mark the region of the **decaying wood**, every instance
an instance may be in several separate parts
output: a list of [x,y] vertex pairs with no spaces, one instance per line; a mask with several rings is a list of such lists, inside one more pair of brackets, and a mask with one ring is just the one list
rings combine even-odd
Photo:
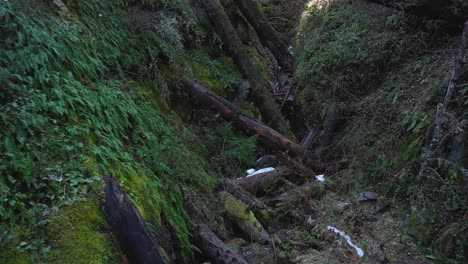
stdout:
[[110,226],[123,252],[131,263],[142,263],[163,264],[167,263],[160,253],[159,245],[155,238],[151,235],[145,223],[136,208],[122,189],[115,177],[111,175],[108,178],[105,193],[106,193],[104,207],[104,211]]
[[417,178],[418,181],[421,181],[426,171],[430,161],[432,160],[439,145],[443,135],[444,129],[445,118],[448,107],[457,88],[457,82],[462,72],[463,66],[467,63],[468,49],[468,21],[464,23],[464,29],[462,34],[462,38],[461,45],[459,51],[457,55],[454,59],[454,65],[451,76],[448,86],[446,94],[443,102],[438,104],[436,114],[435,125],[430,143],[427,149],[425,157],[421,165]]
[[264,193],[278,180],[283,176],[288,175],[290,171],[284,167],[279,167],[272,171],[261,173],[251,176],[240,178],[234,182],[249,192],[255,195],[258,194],[260,195]]
[[228,101],[221,97],[216,95],[201,85],[185,77],[181,80],[189,92],[194,96],[196,100],[207,106],[209,106],[223,117],[231,122],[242,130],[258,135],[272,147],[288,150],[294,155],[301,155],[301,146],[282,135],[278,132],[264,124],[242,113],[240,109]]
[[292,60],[290,55],[288,51],[287,45],[282,41],[278,34],[273,28],[266,18],[261,12],[258,8],[257,1],[253,0],[236,0],[240,9],[251,25],[257,33],[262,44],[270,50],[278,62],[281,67],[286,70],[292,70]]
[[262,243],[266,243],[271,242],[270,236],[261,223],[247,205],[229,193],[223,191],[218,194],[224,206],[225,211],[230,220],[234,222],[246,237],[249,241],[253,241]]
[[245,264],[247,263],[240,255],[225,244],[205,223],[208,218],[206,214],[206,210],[202,204],[194,197],[189,197],[184,204],[185,209],[196,225],[193,234],[193,238],[196,245],[203,253],[207,257],[215,264]]
[[251,83],[251,93],[254,102],[258,107],[264,121],[270,126],[282,133],[290,133],[285,120],[283,117],[279,108],[275,103],[271,95],[271,87],[261,76],[259,71],[253,60],[245,49],[233,26],[224,13],[221,4],[216,0],[197,0],[199,4],[203,7],[215,28],[216,31],[220,36],[222,40],[224,49],[230,54],[242,75]]
[[218,182],[215,188],[215,191],[225,191],[231,194],[238,199],[247,205],[251,208],[255,207],[260,208],[265,208],[265,205],[261,200],[254,196],[232,181],[226,178],[224,178]]
[[237,253],[231,249],[212,232],[207,226],[202,224],[198,226],[194,234],[195,241],[198,241],[197,244],[205,255],[215,264],[247,264],[247,262]]

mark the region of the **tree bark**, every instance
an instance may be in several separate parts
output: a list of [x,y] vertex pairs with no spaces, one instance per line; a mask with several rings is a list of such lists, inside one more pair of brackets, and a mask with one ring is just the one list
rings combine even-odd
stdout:
[[193,233],[193,239],[195,243],[203,253],[207,257],[215,264],[247,264],[247,262],[236,252],[230,248],[205,224],[208,218],[203,204],[202,204],[194,197],[189,197],[185,202],[184,206],[186,211],[193,220],[196,226]]
[[271,95],[269,84],[263,80],[254,62],[247,52],[244,48],[242,43],[230,21],[224,13],[218,0],[197,0],[199,4],[203,7],[215,28],[217,33],[221,36],[224,48],[231,56],[244,78],[248,79],[251,85],[251,91],[254,102],[258,107],[261,113],[262,117],[266,123],[282,133],[288,134],[289,130],[279,108],[274,102]]
[[244,203],[249,206],[249,208],[257,207],[260,208],[265,208],[265,204],[259,199],[232,181],[226,178],[221,180],[216,184],[215,191],[225,191],[231,194],[236,198]]
[[281,177],[289,174],[289,170],[284,167],[279,167],[272,171],[261,173],[251,176],[245,177],[235,180],[235,183],[252,194],[255,195],[261,195],[265,193],[273,186],[274,186]]
[[159,245],[155,238],[149,232],[146,225],[138,211],[124,192],[115,177],[110,175],[107,181],[105,192],[106,192],[104,207],[104,211],[110,226],[118,241],[123,252],[131,263],[160,264],[167,264],[159,250]]
[[215,264],[247,264],[247,262],[237,253],[231,249],[222,241],[205,225],[201,223],[197,228],[194,234],[195,240],[200,247],[201,251]]
[[253,0],[236,0],[239,7],[243,14],[247,19],[257,33],[262,44],[270,50],[278,62],[281,67],[287,71],[292,70],[292,60],[287,47],[285,43],[281,39],[278,34],[273,28],[266,18],[261,12],[258,8],[257,1]]
[[245,115],[239,108],[223,98],[216,95],[201,85],[185,77],[181,80],[189,92],[194,95],[195,99],[207,106],[209,106],[226,119],[232,122],[241,129],[258,135],[272,147],[291,151],[293,155],[301,155],[301,146],[289,139],[285,137],[273,129],[262,123]]

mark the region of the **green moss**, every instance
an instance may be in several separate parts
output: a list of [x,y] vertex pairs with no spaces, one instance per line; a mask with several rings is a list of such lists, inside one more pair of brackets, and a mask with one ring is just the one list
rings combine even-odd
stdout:
[[243,220],[258,221],[255,217],[251,210],[249,210],[248,206],[242,202],[240,201],[230,194],[226,192],[220,192],[219,195],[223,203],[226,210],[227,210],[228,214],[238,219]]
[[[103,199],[103,193],[94,191],[85,201],[75,203],[71,206],[65,208],[51,217],[52,222],[47,229],[47,234],[51,242],[52,250],[49,259],[49,263],[121,263],[122,259],[116,246],[108,230],[108,225],[104,217],[100,206]],[[101,185],[99,185],[100,190],[105,188]]]
[[27,252],[20,252],[18,249],[14,248],[9,248],[4,252],[0,253],[0,263],[9,264],[30,264],[35,263],[35,259],[33,255]]

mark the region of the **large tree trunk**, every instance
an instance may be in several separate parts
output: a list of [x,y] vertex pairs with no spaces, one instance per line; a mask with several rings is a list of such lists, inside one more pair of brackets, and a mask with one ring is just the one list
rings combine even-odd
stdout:
[[216,95],[201,85],[185,77],[184,77],[182,81],[190,93],[194,95],[195,99],[207,106],[209,106],[226,119],[232,122],[241,129],[258,135],[272,147],[291,151],[293,155],[300,155],[302,152],[301,146],[287,138],[271,128],[264,124],[243,114],[240,109],[223,98]]
[[155,238],[151,235],[146,226],[138,211],[124,192],[115,177],[111,175],[107,180],[105,201],[104,208],[105,213],[110,226],[123,252],[131,263],[160,264],[165,264],[167,263],[159,251],[159,245]]
[[286,70],[292,70],[292,64],[291,57],[289,53],[286,45],[281,39],[278,34],[273,28],[265,17],[258,8],[256,0],[236,0],[240,9],[249,22],[257,33],[262,44],[270,50],[278,62],[281,67]]
[[222,7],[218,1],[219,0],[198,0],[198,2],[205,10],[212,23],[215,27],[217,33],[221,36],[225,50],[230,54],[242,75],[247,79],[248,79],[251,85],[251,92],[255,103],[258,107],[265,122],[282,133],[289,134],[289,130],[279,108],[274,102],[272,98],[269,84],[263,80],[254,62],[247,52],[244,48],[242,43],[230,21],[224,13]]

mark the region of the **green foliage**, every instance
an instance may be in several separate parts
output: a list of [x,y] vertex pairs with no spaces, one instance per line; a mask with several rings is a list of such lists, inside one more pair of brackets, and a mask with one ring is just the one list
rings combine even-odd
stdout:
[[387,66],[399,57],[392,56],[402,49],[398,35],[390,31],[383,31],[384,26],[379,21],[375,21],[360,13],[349,5],[332,3],[328,7],[319,9],[312,7],[307,13],[296,36],[297,43],[301,48],[295,73],[298,78],[298,83],[303,95],[303,101],[311,107],[306,110],[312,114],[316,111],[315,104],[322,109],[329,101],[346,101],[355,100],[364,94],[374,91],[379,79],[378,77]]
[[220,174],[229,177],[237,177],[244,174],[247,167],[255,164],[256,156],[256,148],[257,136],[246,137],[237,133],[229,122],[222,122],[220,125],[219,123],[214,131],[206,131],[207,140],[212,142],[209,146],[209,152],[214,154],[211,157],[215,167],[221,169]]
[[189,55],[189,59],[194,66],[194,73],[195,77],[199,80],[205,85],[211,89],[215,91],[222,91],[224,90],[233,92],[239,85],[241,80],[241,75],[237,70],[232,60],[228,57],[222,57],[213,59],[203,50],[196,50]]
[[[0,173],[5,176],[0,179],[0,219],[0,233],[13,239],[2,239],[2,245],[16,242],[19,238],[37,246],[24,250],[37,251],[47,246],[42,230],[50,221],[47,212],[55,212],[65,205],[80,206],[73,204],[87,195],[91,183],[101,181],[100,176],[113,173],[118,176],[136,204],[146,221],[160,226],[162,214],[175,230],[187,255],[191,250],[188,231],[188,219],[183,210],[183,191],[199,188],[210,188],[214,179],[206,173],[207,164],[196,154],[189,150],[173,128],[179,121],[174,114],[162,115],[155,102],[146,99],[140,90],[133,87],[132,78],[142,78],[160,83],[165,81],[156,73],[162,57],[170,58],[174,65],[177,58],[177,43],[167,41],[161,32],[148,31],[137,33],[126,22],[126,13],[116,4],[104,1],[76,1],[68,7],[78,12],[81,17],[67,20],[50,15],[47,10],[39,9],[34,11],[2,1],[0,5],[0,20],[2,44],[0,51],[0,124],[2,131],[0,138]],[[63,250],[59,247],[52,250]]]

